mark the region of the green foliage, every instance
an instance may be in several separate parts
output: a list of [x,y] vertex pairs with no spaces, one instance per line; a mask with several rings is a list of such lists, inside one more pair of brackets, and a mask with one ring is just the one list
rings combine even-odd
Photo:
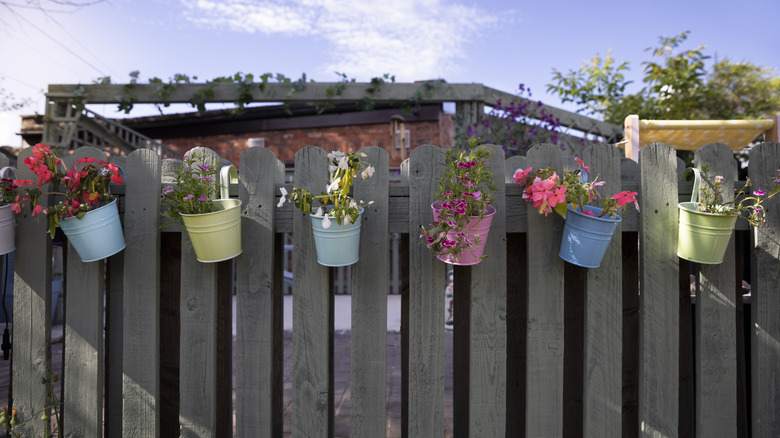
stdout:
[[553,69],[553,84],[548,84],[548,91],[560,96],[563,102],[573,102],[579,106],[578,112],[600,116],[607,122],[621,124],[627,115],[636,114],[645,119],[711,119],[758,118],[780,111],[780,79],[774,76],[772,70],[746,62],[732,63],[727,59],[715,63],[709,71],[706,62],[710,57],[704,54],[704,45],[688,50],[678,50],[688,37],[687,31],[673,37],[660,37],[658,47],[645,49],[653,55],[651,60],[643,63],[643,87],[638,93],[630,94],[625,90],[631,82],[625,79],[625,72],[630,70],[627,61],[618,65],[610,53],[603,59],[597,55],[575,72],[565,74]]
[[175,173],[174,182],[175,186],[166,187],[163,192],[161,200],[163,205],[167,207],[164,213],[166,217],[172,218],[174,222],[167,222],[161,226],[165,227],[178,221],[183,225],[181,214],[201,214],[218,211],[217,205],[213,202],[219,192],[220,184],[216,182],[217,167],[203,164],[196,164],[196,162],[202,162],[204,157],[200,154],[191,154],[184,157],[184,163]]
[[123,88],[123,95],[119,96],[115,96],[115,100],[119,102],[118,107],[118,111],[123,111],[127,114],[129,114],[133,107],[135,102],[137,101],[137,97],[133,93],[136,84],[137,84],[139,73],[139,71],[132,71],[129,75],[131,79],[129,83],[125,84]]

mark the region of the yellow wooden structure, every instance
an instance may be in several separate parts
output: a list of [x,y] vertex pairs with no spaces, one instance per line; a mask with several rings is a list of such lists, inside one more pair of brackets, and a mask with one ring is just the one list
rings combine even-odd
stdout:
[[637,161],[640,148],[653,143],[661,142],[669,145],[679,150],[695,150],[709,143],[724,143],[733,150],[741,150],[751,143],[761,134],[766,134],[766,141],[778,141],[780,126],[777,114],[766,119],[742,120],[640,120],[637,115],[630,115],[625,118],[624,125],[624,139],[617,146],[625,148],[625,156]]

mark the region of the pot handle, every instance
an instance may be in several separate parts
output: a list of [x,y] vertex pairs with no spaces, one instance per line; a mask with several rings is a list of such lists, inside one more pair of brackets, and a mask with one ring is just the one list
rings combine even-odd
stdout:
[[686,168],[681,177],[683,180],[687,175],[689,171],[693,171],[695,176],[694,183],[691,196],[691,202],[698,203],[698,196],[701,186],[702,180],[701,173],[700,169],[693,167],[689,168]]
[[1,168],[0,169],[0,178],[4,177],[5,173],[10,170],[11,171],[14,178],[15,178],[15,169],[11,166],[6,166]]
[[579,168],[578,170],[582,176],[581,181],[582,184],[588,183],[589,177],[588,171],[582,168]]
[[229,199],[229,190],[230,184],[238,184],[238,175],[236,169],[232,164],[227,166],[223,166],[220,170],[220,199]]

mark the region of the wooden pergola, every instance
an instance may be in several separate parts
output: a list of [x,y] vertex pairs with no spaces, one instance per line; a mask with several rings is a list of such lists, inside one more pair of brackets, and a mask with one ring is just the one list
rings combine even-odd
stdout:
[[[451,102],[456,105],[456,124],[463,129],[487,118],[485,107],[493,107],[500,102],[504,104],[511,102],[524,103],[530,100],[479,84],[450,84],[439,80],[422,83],[384,83],[379,86],[371,83],[279,83],[253,84],[249,89],[251,93],[251,103],[324,103],[365,102],[367,98],[376,103],[395,104],[401,106]],[[235,83],[222,82],[218,83],[189,83],[176,85],[162,98],[159,84],[51,84],[46,95],[47,100],[43,142],[59,146],[68,129],[73,130],[78,123],[81,115],[74,111],[74,104],[85,105],[116,104],[124,99],[135,104],[191,104],[192,97],[199,93],[205,103],[230,103],[239,100],[242,91]],[[623,136],[621,127],[561,109],[543,105],[538,107],[557,118],[563,131],[560,136],[564,144],[571,147],[582,147],[582,143],[598,142],[617,143]],[[212,90],[214,94],[201,92],[207,87]],[[333,89],[339,89],[339,93],[333,93]]]

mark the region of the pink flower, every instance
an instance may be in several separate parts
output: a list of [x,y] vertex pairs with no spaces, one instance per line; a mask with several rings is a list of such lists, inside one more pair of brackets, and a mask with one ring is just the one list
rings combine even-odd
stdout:
[[623,191],[618,193],[613,196],[613,198],[619,206],[623,207],[629,203],[633,202],[638,212],[639,210],[638,202],[635,197],[638,193],[634,192]]
[[761,190],[758,190],[753,192],[753,194],[756,196],[761,196],[765,195],[765,191]]
[[590,170],[589,166],[586,166],[582,160],[576,157],[575,156],[575,160],[581,168],[588,172],[590,172]]
[[524,170],[520,169],[516,169],[513,179],[515,182],[521,185],[525,185],[528,181],[529,177],[529,173],[533,170],[531,167],[528,168]]
[[587,210],[582,212],[580,212],[586,215],[588,215],[594,217],[595,217],[595,215],[592,211],[588,210]]

